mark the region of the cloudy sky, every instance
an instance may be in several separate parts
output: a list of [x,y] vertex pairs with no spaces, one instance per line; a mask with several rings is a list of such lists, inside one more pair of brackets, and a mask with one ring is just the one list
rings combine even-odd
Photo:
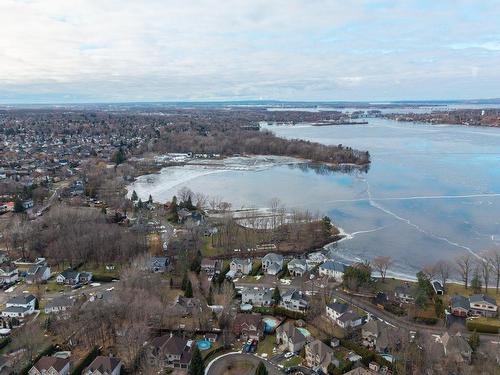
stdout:
[[239,1],[225,0],[0,0],[0,102],[77,102],[274,99],[285,100],[363,100],[500,98],[500,1],[496,0],[303,0],[243,0]]

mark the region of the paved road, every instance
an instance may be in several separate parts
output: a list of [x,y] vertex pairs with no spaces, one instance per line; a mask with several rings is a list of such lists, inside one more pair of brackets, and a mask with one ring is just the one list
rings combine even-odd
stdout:
[[[393,325],[394,326],[404,328],[410,331],[418,331],[436,335],[440,335],[447,331],[447,328],[442,326],[428,326],[416,323],[408,320],[404,317],[399,317],[379,309],[372,304],[358,297],[355,297],[336,289],[331,290],[331,294],[337,297],[345,300],[351,304]],[[496,342],[500,340],[500,335],[490,334],[481,334],[481,342],[485,343],[490,342]],[[469,333],[463,333],[464,336],[469,336]]]
[[228,353],[230,354],[223,355],[210,362],[205,371],[205,375],[219,375],[224,374],[228,367],[228,366],[233,365],[233,366],[238,362],[245,362],[253,364],[253,368],[246,371],[242,369],[238,373],[238,375],[253,375],[257,366],[261,361],[265,364],[268,371],[269,375],[282,375],[283,373],[281,370],[271,363],[252,354],[236,353]]

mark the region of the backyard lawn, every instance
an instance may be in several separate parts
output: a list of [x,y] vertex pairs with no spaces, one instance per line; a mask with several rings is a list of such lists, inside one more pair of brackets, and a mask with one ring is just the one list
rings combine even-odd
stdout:
[[273,353],[273,348],[275,347],[276,339],[275,335],[266,335],[264,339],[260,341],[257,347],[257,353],[260,355],[265,353],[268,356],[265,358],[270,358],[276,353]]

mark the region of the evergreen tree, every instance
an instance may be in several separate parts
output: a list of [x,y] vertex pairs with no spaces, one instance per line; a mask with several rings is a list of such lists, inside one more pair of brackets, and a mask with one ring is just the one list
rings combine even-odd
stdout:
[[478,333],[477,333],[475,329],[474,331],[469,338],[468,342],[473,352],[474,352],[479,348],[480,344],[480,337]]
[[171,276],[170,281],[170,288],[173,288],[173,280]]
[[213,292],[212,287],[210,284],[209,291],[207,299],[207,303],[208,305],[212,305],[213,303]]
[[186,289],[184,295],[187,298],[191,298],[193,297],[193,293],[191,281],[189,279],[186,286]]
[[115,152],[112,158],[112,161],[117,165],[122,164],[126,159],[126,158],[125,154],[122,148],[121,148],[116,152]]
[[201,354],[197,346],[195,346],[192,357],[189,369],[189,375],[203,375],[205,370],[203,360],[201,356]]
[[153,203],[153,199],[151,194],[150,194],[148,199],[148,203],[151,204]]
[[137,208],[142,209],[143,207],[143,203],[141,199],[139,198],[137,205]]
[[268,375],[268,372],[266,368],[264,363],[261,361],[260,361],[255,372],[255,375]]
[[188,210],[193,210],[195,208],[192,203],[192,200],[191,195],[189,195],[187,200],[185,204],[185,205]]
[[181,285],[181,289],[185,292],[187,287],[188,281],[189,281],[187,273],[185,273],[183,278],[182,281]]
[[14,212],[19,213],[24,212],[25,208],[24,209],[23,203],[21,199],[17,197],[14,204]]
[[480,293],[482,288],[482,283],[481,278],[477,269],[475,269],[472,280],[471,281],[471,288],[473,289],[474,293]]
[[273,292],[272,298],[275,304],[278,305],[281,300],[281,295],[278,287],[276,287]]
[[131,200],[134,202],[138,200],[138,196],[135,190],[134,189],[131,196]]

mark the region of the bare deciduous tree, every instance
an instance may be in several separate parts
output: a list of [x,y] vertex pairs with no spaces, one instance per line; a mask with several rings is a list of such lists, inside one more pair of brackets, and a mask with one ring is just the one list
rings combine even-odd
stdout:
[[445,287],[447,281],[448,281],[450,274],[451,266],[449,262],[445,260],[440,260],[442,261],[437,262],[435,266],[435,273],[439,279],[442,284],[443,288]]
[[373,267],[379,272],[383,283],[384,281],[385,283],[386,274],[388,269],[391,265],[392,263],[392,259],[388,256],[379,256],[375,258],[374,258],[372,262]]
[[456,258],[455,263],[456,261],[456,267],[464,283],[465,289],[469,288],[468,287],[471,271],[472,273],[473,259],[471,255],[472,254],[466,253]]

